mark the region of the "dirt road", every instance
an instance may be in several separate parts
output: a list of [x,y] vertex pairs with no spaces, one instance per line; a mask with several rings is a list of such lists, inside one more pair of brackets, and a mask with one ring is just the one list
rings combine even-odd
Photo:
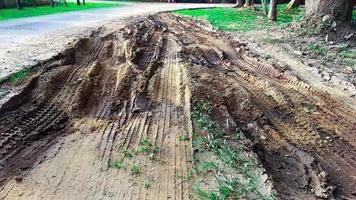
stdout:
[[257,55],[251,54],[243,44],[233,42],[223,33],[215,30],[205,22],[186,17],[166,13],[135,19],[123,28],[104,35],[99,30],[78,41],[70,48],[37,67],[32,75],[14,86],[9,83],[2,84],[0,88],[5,91],[15,89],[22,91],[2,105],[0,111],[1,199],[187,199],[197,199],[216,195],[222,199],[226,193],[229,199],[275,199],[275,193],[281,199],[355,199],[356,178],[355,144],[356,112],[348,105],[316,89],[301,81],[289,71],[277,64],[271,65]]
[[110,22],[115,21],[117,26],[125,23],[125,18],[135,16],[152,14],[164,11],[168,11],[180,9],[216,7],[226,7],[233,6],[233,4],[203,4],[181,3],[177,4],[159,3],[149,2],[151,3],[139,3],[121,2],[125,6],[118,7],[94,9],[73,12],[69,12],[10,20],[0,21],[0,40],[1,44],[0,53],[0,80],[8,75],[26,67],[36,64],[38,61],[48,59],[64,49],[69,42],[79,37],[85,37],[92,31]]

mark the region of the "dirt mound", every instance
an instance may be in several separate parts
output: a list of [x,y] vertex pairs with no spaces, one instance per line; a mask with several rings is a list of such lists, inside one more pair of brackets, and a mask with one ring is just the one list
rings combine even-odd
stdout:
[[[232,43],[224,33],[212,29],[210,25],[193,19],[172,14],[161,14],[144,18],[134,19],[124,28],[105,35],[99,30],[88,37],[80,39],[70,48],[36,68],[34,73],[16,86],[21,91],[0,107],[0,151],[1,181],[0,198],[5,199],[103,199],[185,199],[194,198],[275,199],[275,192],[280,199],[355,198],[356,180],[355,145],[356,111],[331,96],[308,85],[277,64],[271,65],[245,49],[246,44]],[[0,88],[5,91],[13,86],[5,82]]]

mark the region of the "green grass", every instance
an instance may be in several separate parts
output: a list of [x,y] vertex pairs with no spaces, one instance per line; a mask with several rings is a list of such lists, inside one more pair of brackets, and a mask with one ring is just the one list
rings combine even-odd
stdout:
[[356,21],[356,10],[353,10],[352,15],[352,20]]
[[143,185],[145,186],[143,187],[147,189],[151,186],[151,182],[150,179],[146,177],[144,180]]
[[[205,133],[205,136],[200,136],[197,134],[193,134],[193,148],[199,147],[205,149],[202,151],[212,151],[223,164],[227,168],[232,168],[242,175],[247,182],[236,178],[230,177],[224,173],[216,163],[211,161],[206,161],[193,168],[192,176],[197,176],[202,173],[206,173],[210,171],[215,172],[215,177],[218,184],[218,188],[211,190],[203,190],[198,183],[193,188],[198,197],[203,200],[224,200],[235,195],[241,196],[245,199],[251,199],[251,195],[257,197],[252,199],[275,200],[275,194],[263,195],[259,192],[259,187],[261,187],[261,181],[259,175],[256,174],[257,162],[254,158],[243,154],[240,144],[233,138],[227,138],[224,130],[219,123],[213,120],[212,116],[213,114],[211,104],[205,101],[194,99],[193,102],[193,109],[192,114],[193,124]],[[241,138],[242,132],[236,132],[235,134],[237,139]],[[188,172],[188,177],[182,177],[188,180],[191,176]]]
[[59,13],[63,12],[76,11],[89,9],[98,8],[104,8],[118,6],[122,6],[122,4],[116,3],[97,3],[89,2],[84,5],[77,6],[75,2],[68,2],[68,7],[66,7],[63,3],[60,5],[56,7],[51,7],[50,5],[38,6],[37,8],[29,7],[24,7],[24,9],[23,10],[19,10],[15,8],[10,8],[0,9],[0,20],[6,20],[11,19],[28,17],[44,15]]
[[197,9],[193,10],[180,10],[175,13],[181,14],[188,15],[196,17],[204,17],[213,25],[217,27],[222,30],[233,31],[241,31],[260,30],[272,27],[273,26],[282,26],[287,24],[295,20],[300,19],[303,14],[303,9],[299,8],[294,9],[289,11],[285,10],[287,4],[283,4],[278,6],[278,22],[269,22],[265,14],[264,15],[260,6],[257,6],[258,12],[250,9],[224,8]]
[[20,80],[24,78],[30,74],[32,70],[29,68],[25,68],[21,70],[12,74],[11,74],[9,79],[10,83],[15,84]]
[[137,165],[133,165],[131,168],[131,173],[135,175],[140,174],[141,174],[141,166]]
[[327,51],[326,50],[321,44],[317,43],[310,43],[312,44],[308,45],[308,50],[309,50],[313,53],[317,55],[324,56],[325,56]]
[[189,136],[187,135],[180,135],[179,138],[180,141],[188,141],[189,140]]

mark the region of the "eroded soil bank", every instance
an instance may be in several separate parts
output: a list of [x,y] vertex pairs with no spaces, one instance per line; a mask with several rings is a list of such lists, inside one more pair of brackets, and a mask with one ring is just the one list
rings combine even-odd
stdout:
[[[3,83],[0,90],[20,92],[1,105],[0,114],[0,166],[0,198],[6,199],[198,199],[214,192],[222,199],[221,182],[213,182],[224,175],[224,183],[237,188],[227,188],[230,199],[273,199],[276,194],[279,199],[355,199],[356,177],[355,145],[356,113],[350,105],[302,81],[286,68],[276,63],[266,63],[264,59],[248,51],[245,44],[231,41],[224,33],[215,30],[207,23],[190,18],[166,13],[133,20],[124,28],[105,34],[100,30],[93,32],[89,37],[80,39],[70,48],[36,67],[33,74],[15,85]],[[244,186],[257,176],[253,189],[239,190],[238,186]],[[193,141],[196,135],[202,138],[202,147]],[[213,165],[203,169],[199,163]],[[226,156],[235,155],[228,163]],[[218,138],[208,134],[218,132]],[[232,149],[238,145],[237,151]]]

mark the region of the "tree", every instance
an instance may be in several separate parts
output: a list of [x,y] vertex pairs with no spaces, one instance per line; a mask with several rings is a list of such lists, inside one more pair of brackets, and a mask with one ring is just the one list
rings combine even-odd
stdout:
[[35,9],[37,6],[35,0],[31,0],[32,4],[32,5]]
[[23,6],[21,0],[16,0],[16,5],[17,9],[22,10],[23,8]]
[[268,17],[268,19],[272,21],[276,21],[277,19],[277,6],[278,0],[271,0],[270,3],[270,7]]
[[237,7],[243,7],[245,2],[244,0],[237,0],[236,8]]
[[339,20],[347,22],[350,22],[352,18],[353,2],[353,0],[306,0],[306,14],[307,16],[320,19],[325,16],[328,15],[332,16]]
[[246,0],[244,6],[245,7],[249,7],[253,5],[253,0]]
[[5,8],[6,7],[4,1],[5,0],[0,0],[0,8]]
[[268,13],[266,6],[266,0],[261,0],[263,12],[267,15]]
[[77,4],[78,6],[81,5],[80,0],[77,0]]
[[290,9],[295,8],[299,6],[301,2],[301,0],[291,0],[288,4],[287,9]]

